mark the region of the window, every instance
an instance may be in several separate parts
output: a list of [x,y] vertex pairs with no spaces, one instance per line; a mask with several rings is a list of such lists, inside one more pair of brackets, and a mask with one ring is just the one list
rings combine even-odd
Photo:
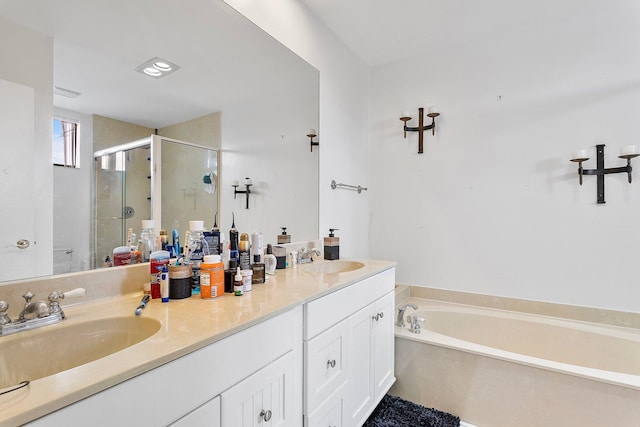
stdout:
[[53,123],[53,165],[74,168],[79,168],[78,155],[78,123],[67,121],[60,119],[54,118]]

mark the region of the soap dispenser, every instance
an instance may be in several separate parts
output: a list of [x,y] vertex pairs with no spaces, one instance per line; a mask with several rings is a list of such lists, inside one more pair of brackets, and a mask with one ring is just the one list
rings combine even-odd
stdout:
[[324,260],[339,260],[339,237],[334,237],[334,231],[337,231],[339,229],[329,229],[329,236],[324,238]]
[[280,244],[284,244],[291,243],[291,235],[288,235],[286,231],[286,227],[281,227],[282,231],[282,233],[281,234],[277,236],[277,242],[280,246]]

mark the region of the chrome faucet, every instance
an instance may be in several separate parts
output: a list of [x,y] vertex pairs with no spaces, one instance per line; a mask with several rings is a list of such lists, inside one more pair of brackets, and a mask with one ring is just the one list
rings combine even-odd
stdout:
[[298,254],[298,260],[299,264],[301,264],[308,263],[313,261],[312,255],[315,254],[316,256],[320,256],[321,252],[317,248],[307,249],[303,247],[303,248],[299,249]]
[[396,323],[396,325],[400,327],[404,327],[405,326],[404,319],[404,315],[407,308],[411,308],[417,311],[418,307],[418,306],[414,304],[405,304],[405,305],[399,308]]
[[49,304],[42,300],[32,301],[34,294],[30,291],[24,294],[25,304],[23,309],[20,313],[17,320],[12,321],[7,313],[9,305],[6,301],[0,301],[0,336],[8,335],[19,332],[57,323],[65,319],[65,315],[59,304],[59,300],[66,298],[84,296],[87,291],[83,288],[78,288],[68,292],[52,292],[48,297]]
[[18,318],[18,321],[25,321],[48,316],[50,312],[48,304],[44,300],[31,301],[35,295],[29,291],[22,296],[25,300],[25,305]]

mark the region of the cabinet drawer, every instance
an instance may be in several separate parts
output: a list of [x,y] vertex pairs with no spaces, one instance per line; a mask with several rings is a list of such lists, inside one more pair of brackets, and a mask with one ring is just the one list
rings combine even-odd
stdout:
[[346,351],[347,321],[345,320],[309,341],[305,343],[305,353],[307,362],[305,366],[305,381],[307,392],[305,404],[305,413],[310,413],[345,381],[347,377],[346,364]]
[[371,303],[394,289],[395,285],[395,268],[391,268],[373,276],[305,304],[305,324],[304,339],[308,340]]
[[220,427],[221,418],[220,402],[220,398],[218,395],[217,397],[204,404],[170,425],[170,427]]

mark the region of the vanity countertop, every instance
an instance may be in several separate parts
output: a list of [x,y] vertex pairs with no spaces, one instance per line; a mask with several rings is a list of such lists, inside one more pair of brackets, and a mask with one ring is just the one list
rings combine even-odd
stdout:
[[[151,300],[140,317],[151,317],[160,321],[162,325],[159,331],[144,341],[100,359],[44,378],[34,380],[25,388],[0,396],[0,426],[19,425],[35,419],[222,339],[299,305],[304,304],[395,266],[394,262],[370,260],[354,260],[365,264],[362,268],[347,272],[329,274],[308,272],[303,265],[295,269],[278,270],[265,284],[253,285],[253,290],[239,297],[229,293],[215,299],[206,300],[197,295],[190,298],[162,303],[158,300]],[[127,316],[135,317],[134,312],[142,296],[142,291],[117,296],[107,297],[70,306],[64,308],[67,318],[64,322],[83,322],[100,318]],[[44,328],[56,328],[56,324]],[[315,264],[332,261],[319,261]]]

